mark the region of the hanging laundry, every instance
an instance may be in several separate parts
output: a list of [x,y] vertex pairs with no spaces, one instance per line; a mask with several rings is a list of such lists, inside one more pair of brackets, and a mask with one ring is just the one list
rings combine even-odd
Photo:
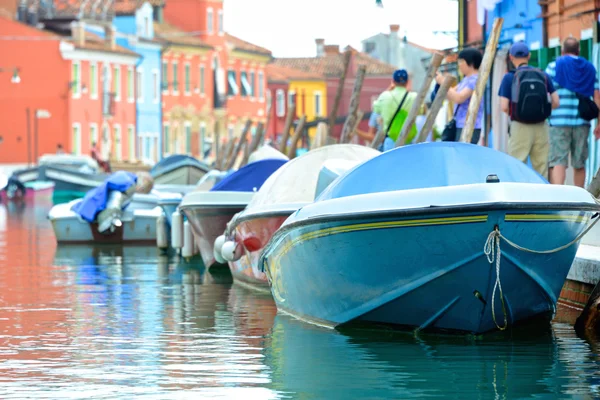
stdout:
[[484,25],[485,21],[485,15],[486,11],[492,11],[495,9],[496,5],[502,2],[502,0],[469,0],[472,1],[477,1],[477,20],[480,25]]

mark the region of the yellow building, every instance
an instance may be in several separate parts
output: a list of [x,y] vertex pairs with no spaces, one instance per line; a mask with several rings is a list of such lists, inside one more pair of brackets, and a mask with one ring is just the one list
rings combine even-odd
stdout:
[[[306,115],[307,122],[311,122],[317,119],[326,117],[328,112],[327,107],[327,84],[324,76],[316,73],[305,72],[300,70],[270,64],[267,69],[267,79],[274,107],[273,114],[275,121],[270,123],[271,127],[277,134],[282,128],[288,111],[291,105],[295,103],[296,109],[296,119]],[[308,132],[311,141],[316,133],[316,126],[308,130]]]

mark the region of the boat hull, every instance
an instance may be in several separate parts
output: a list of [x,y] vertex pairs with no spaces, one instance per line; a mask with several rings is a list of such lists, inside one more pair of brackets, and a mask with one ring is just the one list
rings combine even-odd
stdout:
[[243,210],[246,206],[213,206],[215,207],[182,208],[182,211],[187,218],[191,225],[194,238],[198,246],[205,267],[210,269],[219,268],[227,268],[226,264],[220,264],[215,260],[213,251],[216,238],[224,233],[228,223],[230,222],[234,215]]
[[154,183],[164,185],[195,185],[207,172],[195,166],[184,166],[169,171],[162,174],[158,176],[154,177]]
[[156,221],[162,212],[158,206],[151,210],[145,209],[127,210],[123,211],[122,226],[111,233],[102,233],[98,232],[98,223],[89,223],[83,220],[71,210],[72,202],[58,205],[53,208],[48,216],[51,223],[58,243],[65,244],[119,244],[123,243],[132,244],[142,244],[153,245],[156,241]]
[[233,262],[229,262],[229,267],[235,282],[259,291],[270,292],[269,285],[266,274],[259,269],[259,261],[260,255],[264,247],[270,240],[275,233],[281,226],[290,213],[280,215],[273,215],[253,218],[240,222],[235,229],[235,236],[237,241],[243,245],[243,252],[242,257],[238,260]]
[[53,194],[54,190],[54,183],[50,182],[31,181],[24,184],[25,188],[25,195],[9,199],[6,190],[0,190],[0,201],[19,200],[32,201],[30,200],[51,198]]
[[265,267],[278,308],[299,318],[318,324],[334,327],[350,323],[381,323],[420,329],[448,330],[478,334],[497,329],[497,324],[504,327],[504,314],[510,326],[538,316],[552,316],[561,290],[577,251],[578,243],[552,254],[533,254],[515,249],[502,240],[501,247],[500,279],[506,312],[502,308],[498,290],[492,303],[493,290],[496,280],[496,265],[490,263],[484,252],[484,244],[497,225],[503,235],[519,245],[530,249],[543,250],[556,248],[572,241],[584,230],[592,212],[542,211],[520,207],[476,212],[464,210],[450,213],[428,212],[423,214],[391,213],[374,216],[333,217],[313,222],[309,220],[285,227],[269,246],[261,263]]

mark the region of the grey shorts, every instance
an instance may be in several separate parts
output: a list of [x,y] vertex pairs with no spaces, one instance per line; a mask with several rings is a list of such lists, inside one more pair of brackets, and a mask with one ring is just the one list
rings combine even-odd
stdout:
[[559,165],[568,167],[569,153],[571,154],[571,166],[576,169],[583,169],[588,158],[589,149],[588,140],[590,129],[590,125],[584,125],[580,126],[558,127],[551,126],[549,138],[550,143],[549,162],[549,168]]

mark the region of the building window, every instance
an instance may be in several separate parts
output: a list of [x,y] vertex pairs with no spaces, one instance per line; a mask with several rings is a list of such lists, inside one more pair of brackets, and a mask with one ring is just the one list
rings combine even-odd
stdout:
[[376,46],[374,42],[366,42],[364,46],[364,51],[367,53],[371,53],[375,51]]
[[191,124],[188,122],[186,122],[185,125],[185,153],[190,154],[191,154]]
[[129,160],[131,161],[136,159],[136,144],[135,131],[135,127],[132,125],[128,125],[128,140]]
[[236,72],[233,70],[229,70],[228,73],[228,77],[227,82],[228,80],[228,86],[227,95],[232,96],[237,95],[239,90],[238,88]]
[[127,73],[127,92],[128,102],[133,102],[134,100],[134,81],[133,68],[129,66]]
[[93,63],[91,64],[90,65],[90,96],[93,100],[98,98],[98,73],[97,64]]
[[90,145],[94,146],[93,145],[98,143],[98,127],[96,123],[92,123],[91,125],[90,123]]
[[114,134],[114,141],[113,146],[114,144],[113,152],[115,159],[119,161],[122,159],[122,152],[121,133],[121,129],[120,125],[116,124],[115,124],[113,128]]
[[72,96],[75,97],[80,97],[81,93],[81,76],[80,63],[78,62],[73,62],[72,65],[72,75],[71,80],[72,88],[71,86],[72,92]]
[[172,66],[173,78],[172,87],[172,91],[174,94],[178,94],[179,89],[178,82],[178,64],[177,62],[173,62]]
[[160,100],[160,90],[159,75],[158,70],[153,70],[152,74],[153,84],[153,99],[154,103],[158,103]]
[[241,74],[241,95],[244,97],[251,96],[252,91],[250,83],[248,79],[248,76],[246,71],[242,71]]
[[288,108],[290,108],[295,105],[295,93],[296,92],[290,91],[288,93]]
[[202,66],[200,66],[200,78],[199,76],[200,84],[200,94],[204,95],[205,93],[205,68],[202,64]]
[[165,61],[163,61],[162,64],[162,90],[164,91],[168,91],[168,63]]
[[224,32],[224,25],[223,14],[223,10],[219,9],[221,10],[218,10],[218,32],[221,36]]
[[264,101],[264,75],[262,71],[258,73],[258,92],[260,101]]
[[169,153],[170,151],[170,128],[168,123],[165,123],[163,129],[163,143],[164,153]]
[[137,82],[136,89],[137,101],[141,103],[144,100],[143,95],[143,90],[144,72],[142,68],[138,68],[137,71],[137,76],[136,78]]
[[121,83],[120,66],[115,66],[113,71],[113,92],[115,96],[115,101],[120,101],[121,99],[121,89],[120,91]]
[[206,151],[207,151],[205,142],[206,140],[206,127],[205,123],[201,123],[200,128],[199,149],[199,155],[201,159],[207,158],[206,157]]
[[255,71],[251,71],[250,74],[250,94],[248,94],[252,97],[254,97],[256,92],[255,88],[256,84],[256,79],[255,81],[256,75]]
[[318,117],[322,116],[322,96],[320,92],[315,92],[314,96],[315,108],[315,116]]
[[213,32],[214,27],[213,26],[213,10],[212,8],[208,8],[207,11],[207,30],[208,34],[212,34]]
[[190,64],[186,63],[184,67],[184,87],[185,93],[186,95],[190,95],[191,91],[190,78]]
[[75,155],[80,155],[81,153],[81,127],[79,123],[74,123],[72,127],[72,153]]
[[277,89],[276,94],[276,116],[281,117],[285,116],[285,94],[283,90],[281,89]]

